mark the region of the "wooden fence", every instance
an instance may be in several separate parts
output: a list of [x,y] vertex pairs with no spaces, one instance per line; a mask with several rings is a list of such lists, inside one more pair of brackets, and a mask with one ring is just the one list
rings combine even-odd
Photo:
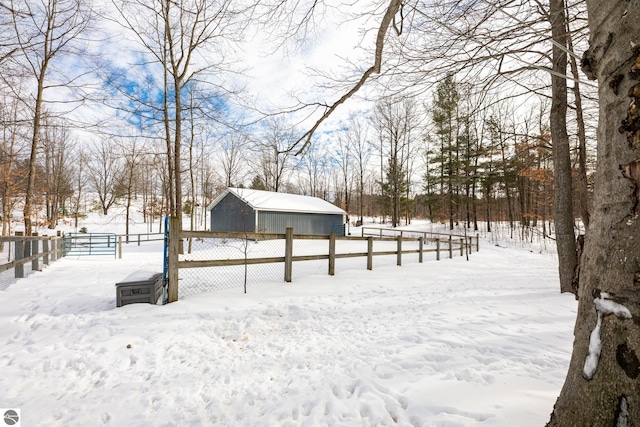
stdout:
[[137,241],[137,246],[141,246],[141,242],[164,241],[164,233],[134,233],[130,234],[122,234],[117,236],[125,242],[122,242],[127,244],[131,243],[136,243]]
[[0,236],[0,242],[5,243],[9,243],[10,248],[13,247],[13,260],[0,265],[0,273],[13,269],[15,270],[15,278],[25,278],[25,264],[31,262],[31,271],[39,271],[44,267],[55,261],[63,256],[63,241],[62,237],[58,236],[51,237],[47,236],[22,236],[20,232],[16,232],[16,236]]
[[[454,236],[446,235],[446,240],[439,237],[424,238],[426,237],[410,238],[399,235],[394,238],[369,236],[336,236],[335,232],[328,235],[295,235],[292,228],[287,228],[285,234],[211,232],[204,231],[180,231],[176,218],[170,218],[169,226],[167,259],[168,302],[178,301],[178,291],[179,269],[274,263],[284,263],[284,282],[292,282],[292,264],[297,261],[328,260],[328,275],[335,275],[335,260],[340,258],[367,257],[367,270],[373,270],[373,256],[390,255],[397,255],[396,264],[401,267],[403,255],[418,253],[418,262],[423,263],[423,254],[429,252],[435,252],[437,261],[441,259],[441,252],[448,253],[448,257],[452,258],[454,254],[459,252],[460,256],[468,255],[474,247],[479,251],[479,236]],[[283,256],[255,258],[219,259],[180,261],[179,256],[182,245],[181,241],[188,238],[195,239],[215,238],[222,239],[227,238],[256,240],[277,239],[285,239],[285,248]],[[320,255],[293,255],[293,240],[328,240],[328,253]],[[337,254],[335,249],[337,240],[367,241],[367,252],[354,252]],[[396,249],[392,251],[373,251],[373,244],[375,240],[384,241],[396,240],[397,244]],[[412,241],[418,241],[418,249],[403,250],[402,243]],[[435,248],[427,249],[423,246],[428,242],[435,243]]]
[[[59,231],[56,236],[39,236],[35,234],[31,236],[25,236],[20,232],[16,232],[16,236],[0,236],[0,244],[2,248],[2,261],[0,261],[0,275],[14,269],[14,278],[24,278],[29,274],[29,268],[24,266],[31,262],[31,271],[40,271],[45,267],[66,255],[64,238]],[[122,258],[122,248],[123,238],[140,246],[142,242],[163,241],[164,233],[137,233],[126,235],[117,235],[117,242],[113,241],[112,245],[117,245],[118,258]],[[10,276],[4,275],[0,281],[0,289],[6,288],[11,282]],[[76,240],[86,235],[79,233]],[[99,250],[92,254],[102,254]],[[66,250],[71,249],[67,246]],[[111,250],[110,254],[115,253]]]
[[457,239],[468,239],[469,235],[464,235],[441,233],[429,231],[390,228],[372,227],[361,227],[361,236],[393,237],[416,236],[416,235],[421,236],[425,239],[450,239],[448,238]]

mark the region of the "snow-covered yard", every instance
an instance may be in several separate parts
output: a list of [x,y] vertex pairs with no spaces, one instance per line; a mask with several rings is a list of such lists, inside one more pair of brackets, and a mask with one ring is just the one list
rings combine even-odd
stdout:
[[468,263],[463,257],[396,266],[342,271],[332,277],[321,275],[296,279],[293,283],[271,282],[251,285],[246,296],[240,288],[189,296],[167,307],[138,304],[115,308],[115,284],[136,269],[161,271],[161,242],[127,246],[122,260],[107,257],[63,259],[0,292],[0,392],[0,407],[21,409],[22,426],[125,426],[300,426],[541,426],[547,421],[566,374],[573,339],[572,332],[577,304],[572,295],[559,295],[555,258],[521,249],[507,249],[484,242]]

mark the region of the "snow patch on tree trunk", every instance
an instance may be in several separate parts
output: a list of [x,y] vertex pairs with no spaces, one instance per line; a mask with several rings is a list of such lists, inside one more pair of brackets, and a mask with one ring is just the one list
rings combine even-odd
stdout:
[[623,395],[620,399],[619,406],[617,411],[616,422],[615,427],[630,427],[628,416],[629,417],[627,398]]
[[601,354],[602,346],[600,335],[601,326],[603,317],[608,314],[614,314],[618,317],[628,319],[632,318],[630,311],[623,305],[607,299],[610,295],[606,293],[601,293],[599,297],[593,300],[598,317],[596,325],[590,335],[589,350],[588,354],[585,360],[583,371],[583,377],[587,380],[591,380],[596,372],[599,359]]

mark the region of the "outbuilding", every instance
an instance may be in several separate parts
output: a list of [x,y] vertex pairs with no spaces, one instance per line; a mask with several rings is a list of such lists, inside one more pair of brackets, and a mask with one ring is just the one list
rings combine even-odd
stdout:
[[307,196],[240,188],[228,188],[213,201],[207,208],[210,214],[211,231],[272,233],[283,234],[287,227],[292,227],[295,234],[309,234],[326,235],[333,231],[338,235],[344,235],[344,228],[346,212],[338,207],[320,198]]

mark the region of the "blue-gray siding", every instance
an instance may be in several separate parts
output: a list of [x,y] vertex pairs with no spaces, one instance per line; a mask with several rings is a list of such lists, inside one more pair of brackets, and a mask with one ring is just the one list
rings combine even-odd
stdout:
[[227,194],[218,204],[210,210],[211,231],[234,232],[255,232],[255,213],[251,207],[247,205],[232,194]]
[[341,234],[336,228],[340,229],[343,221],[343,215],[337,214],[303,213],[272,211],[260,211],[258,214],[258,231],[269,233],[284,233],[287,227],[292,227],[294,234],[312,234],[327,235],[332,231]]

